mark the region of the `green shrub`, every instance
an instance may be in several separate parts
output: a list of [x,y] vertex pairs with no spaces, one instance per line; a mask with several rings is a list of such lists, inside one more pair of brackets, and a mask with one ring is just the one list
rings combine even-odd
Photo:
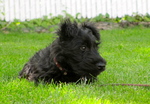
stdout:
[[65,11],[62,11],[63,14],[62,15],[54,16],[51,14],[48,16],[43,16],[43,18],[32,19],[32,20],[21,21],[17,19],[16,19],[12,22],[7,22],[4,20],[0,20],[0,30],[7,31],[12,31],[29,32],[42,32],[43,30],[47,30],[48,32],[52,32],[52,30],[54,30],[61,21],[61,20],[65,18],[69,18],[72,21],[76,20],[78,22],[92,21],[93,22],[110,22],[119,23],[124,21],[132,23],[133,22],[150,22],[150,15],[147,13],[146,15],[142,15],[137,13],[133,13],[133,15],[126,15],[122,17],[111,18],[109,14],[107,13],[104,15],[100,14],[97,16],[93,18],[85,18],[79,13],[76,14],[75,17],[74,17]]

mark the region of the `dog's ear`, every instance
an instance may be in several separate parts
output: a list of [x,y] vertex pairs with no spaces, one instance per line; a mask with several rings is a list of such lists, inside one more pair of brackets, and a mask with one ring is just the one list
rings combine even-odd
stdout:
[[76,22],[72,23],[69,19],[64,20],[60,25],[60,28],[57,32],[58,35],[60,39],[60,41],[66,41],[70,40],[76,36],[78,32],[78,26]]
[[92,23],[86,22],[88,23],[83,23],[82,26],[84,28],[90,29],[92,32],[92,33],[95,37],[97,41],[100,41],[100,34],[97,29],[94,25],[94,23]]

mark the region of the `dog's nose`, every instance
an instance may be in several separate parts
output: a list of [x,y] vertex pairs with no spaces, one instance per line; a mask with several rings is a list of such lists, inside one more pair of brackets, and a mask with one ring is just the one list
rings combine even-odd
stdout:
[[97,63],[96,65],[99,71],[100,70],[105,70],[105,68],[106,64],[104,63]]

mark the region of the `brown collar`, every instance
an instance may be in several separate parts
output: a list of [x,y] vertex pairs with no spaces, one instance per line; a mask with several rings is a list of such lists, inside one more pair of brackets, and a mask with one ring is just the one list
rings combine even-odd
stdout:
[[67,73],[65,69],[61,67],[61,66],[57,61],[55,57],[54,60],[54,61],[56,65],[63,73],[63,75],[67,75]]

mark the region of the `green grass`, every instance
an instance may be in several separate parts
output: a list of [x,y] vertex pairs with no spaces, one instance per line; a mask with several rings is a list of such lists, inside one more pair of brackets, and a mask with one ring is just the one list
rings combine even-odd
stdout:
[[17,77],[19,72],[23,66],[34,53],[40,49],[41,49],[48,45],[54,40],[54,35],[46,33],[41,34],[33,33],[12,33],[6,34],[0,33],[0,104],[150,104],[150,87],[128,86],[100,86],[101,84],[120,83],[143,84],[150,84],[150,29],[142,28],[134,28],[130,29],[126,29],[110,30],[101,31],[102,44],[99,46],[101,47],[99,50],[101,54],[107,61],[107,70],[102,73],[102,74],[98,76],[98,81],[94,83],[86,85],[82,84],[77,85],[73,84],[61,84],[56,86],[52,84],[35,86],[32,82],[29,82],[25,80],[19,80]]

